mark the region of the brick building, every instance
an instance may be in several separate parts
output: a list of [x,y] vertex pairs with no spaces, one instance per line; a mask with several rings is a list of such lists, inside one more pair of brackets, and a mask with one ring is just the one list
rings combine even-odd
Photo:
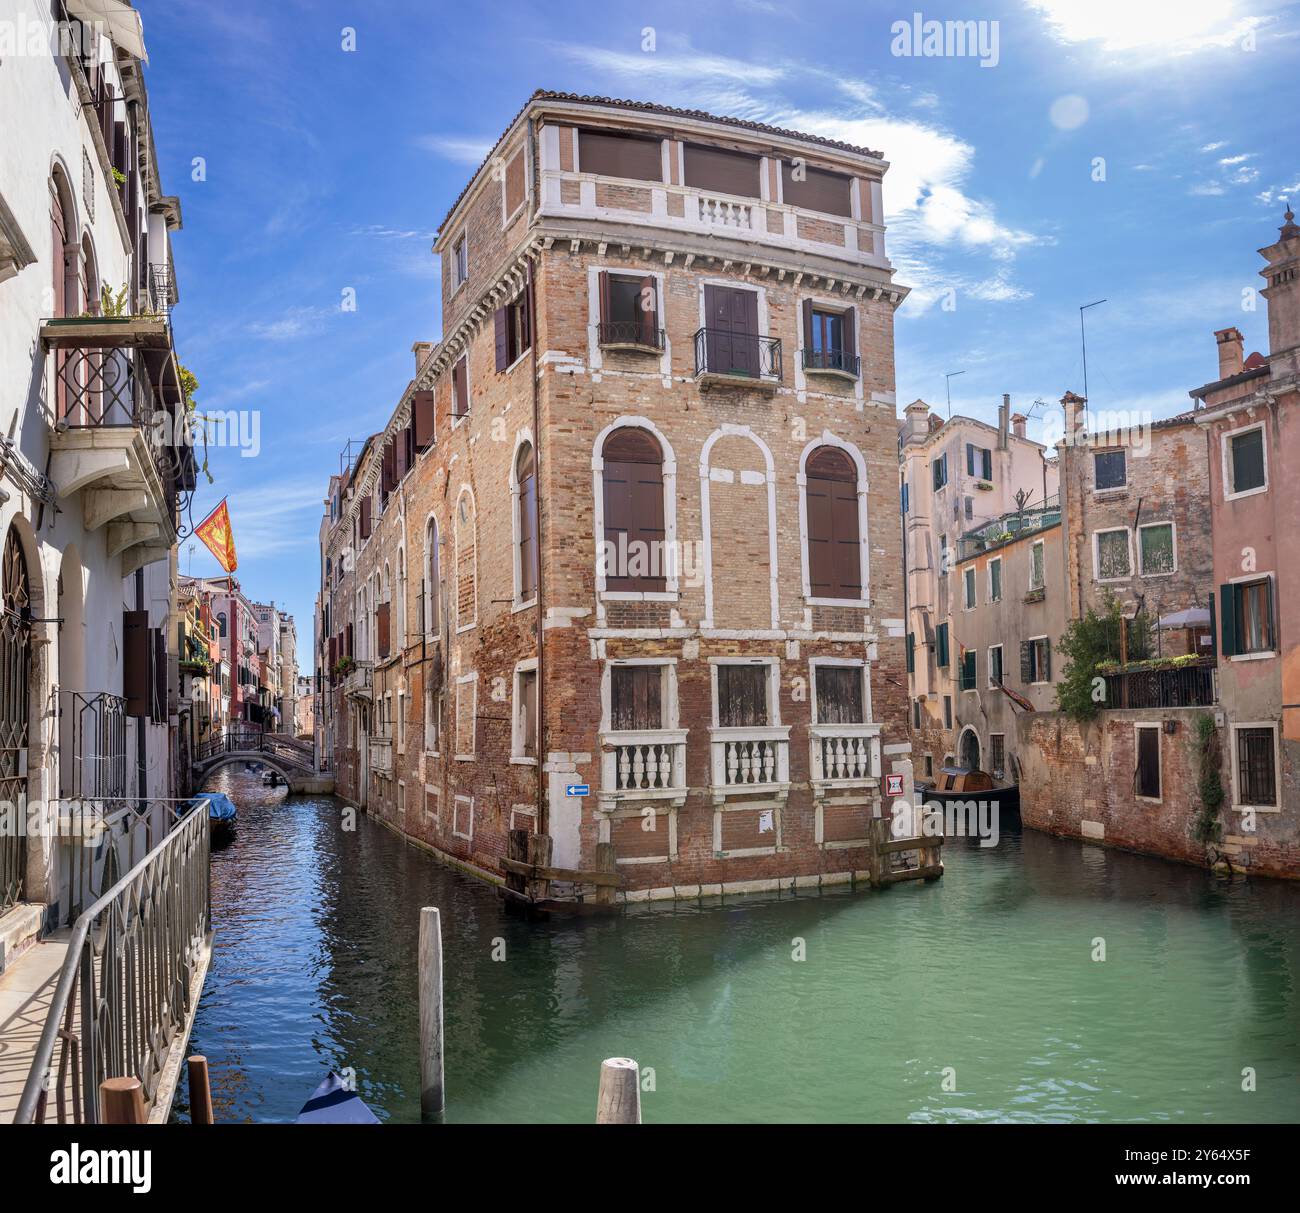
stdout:
[[880,185],[887,166],[876,152],[756,124],[664,107],[538,92],[517,116],[440,225],[444,338],[415,346],[415,376],[383,431],[348,449],[329,485],[316,631],[323,677],[317,725],[341,795],[471,870],[497,877],[511,827],[549,836],[555,866],[592,870],[598,843],[611,843],[627,897],[666,897],[846,879],[866,869],[870,817],[881,815],[883,774],[909,775],[893,363],[892,314],[904,295],[885,256]]

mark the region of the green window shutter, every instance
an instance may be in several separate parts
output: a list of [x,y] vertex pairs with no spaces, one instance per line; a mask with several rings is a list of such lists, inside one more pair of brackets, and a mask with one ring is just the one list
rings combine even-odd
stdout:
[[915,672],[915,634],[909,631],[906,636],[906,669],[909,674]]
[[939,625],[936,631],[936,663],[939,668],[946,668],[949,663],[948,638],[948,625],[946,622]]
[[1278,647],[1276,640],[1276,631],[1275,582],[1273,576],[1268,576],[1266,583],[1266,606],[1267,610],[1266,623],[1266,644],[1268,649],[1276,651]]
[[1051,645],[1050,638],[1044,640],[1044,650],[1043,648],[1044,659],[1043,680],[1050,682],[1052,677],[1051,668],[1052,664],[1051,659]]
[[1215,595],[1211,592],[1208,596],[1209,618],[1209,629],[1211,648],[1211,656],[1218,657],[1218,637]]
[[1223,656],[1232,656],[1238,652],[1237,639],[1236,596],[1235,585],[1225,584],[1220,587],[1221,623],[1221,652]]

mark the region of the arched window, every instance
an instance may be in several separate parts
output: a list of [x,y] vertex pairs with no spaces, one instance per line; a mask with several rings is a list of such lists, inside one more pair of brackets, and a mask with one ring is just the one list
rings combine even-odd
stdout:
[[458,630],[473,627],[477,621],[476,507],[472,494],[467,485],[461,492],[457,500],[455,517],[456,579],[456,625]]
[[518,584],[519,601],[526,602],[536,597],[538,581],[538,547],[537,543],[538,519],[535,453],[531,444],[525,443],[519,449],[515,466],[517,487],[516,521]]
[[217,616],[219,633],[220,638],[226,638],[227,634],[227,615],[223,612],[219,612]]
[[809,593],[814,598],[860,599],[862,595],[861,557],[856,470],[850,455],[838,447],[823,446],[811,453],[806,464],[806,493]]
[[626,427],[612,431],[603,444],[604,566],[608,591],[662,592],[666,586],[663,462],[662,451],[655,437],[643,428]]
[[395,636],[396,646],[399,652],[404,650],[407,644],[406,629],[405,602],[406,579],[405,568],[404,549],[399,549],[397,561],[397,574],[393,589],[393,595],[395,603]]
[[439,530],[436,520],[431,517],[428,522],[426,533],[426,547],[424,601],[424,626],[426,633],[432,635],[438,632],[440,625],[440,606],[442,593],[439,545]]

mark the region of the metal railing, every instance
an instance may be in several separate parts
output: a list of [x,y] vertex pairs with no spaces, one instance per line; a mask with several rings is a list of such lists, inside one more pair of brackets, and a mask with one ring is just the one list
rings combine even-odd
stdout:
[[695,373],[697,377],[705,374],[780,380],[782,372],[782,347],[780,338],[763,337],[753,334],[705,327],[695,332]]
[[663,350],[665,342],[664,330],[653,325],[643,325],[638,319],[629,321],[611,321],[603,322],[598,325],[598,338],[600,346],[613,346],[626,345],[659,351]]
[[63,966],[13,1122],[44,1123],[52,1107],[59,1124],[97,1124],[100,1083],[110,1077],[137,1077],[142,1085],[146,1107],[151,1109],[159,1093],[160,1077],[174,1042],[186,1029],[197,993],[194,983],[210,945],[209,830],[205,801],[175,819],[175,828],[79,915],[72,929]]
[[1212,706],[1217,700],[1215,684],[1215,663],[1213,658],[1201,658],[1194,664],[1162,669],[1122,670],[1105,676],[1105,706],[1112,708],[1133,708],[1137,709]]
[[803,365],[806,370],[822,370],[843,372],[856,377],[860,370],[860,356],[849,354],[841,349],[818,350],[806,347],[802,352],[803,358]]
[[313,769],[315,765],[314,749],[294,739],[253,727],[232,728],[225,733],[204,741],[196,748],[194,762],[202,766],[223,754],[242,753],[262,753],[295,767]]
[[59,726],[59,795],[64,799],[125,797],[127,789],[126,723],[126,701],[123,697],[105,692],[86,692],[60,688],[56,691]]

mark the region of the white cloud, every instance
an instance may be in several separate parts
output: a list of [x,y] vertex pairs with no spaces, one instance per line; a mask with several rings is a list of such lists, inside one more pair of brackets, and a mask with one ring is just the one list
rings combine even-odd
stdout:
[[1200,148],[1201,152],[1205,153],[1209,153],[1227,146],[1227,141],[1223,140],[1209,142]]
[[1218,164],[1227,166],[1239,164],[1253,157],[1255,153],[1245,153],[1227,157],[1219,158]]
[[316,306],[303,306],[290,309],[278,318],[251,322],[247,330],[255,337],[274,342],[292,340],[319,331],[328,317],[339,313],[339,309]]
[[649,80],[697,85],[707,81],[727,80],[749,86],[771,85],[785,77],[787,68],[777,65],[765,65],[694,51],[678,42],[670,42],[666,37],[660,40],[667,45],[651,51],[629,53],[578,44],[562,44],[555,48],[568,57],[592,70],[637,81]]
[[416,145],[447,160],[476,167],[484,160],[495,143],[495,139],[452,135],[430,134],[416,137],[415,141]]
[[1184,55],[1207,48],[1233,46],[1264,24],[1266,18],[1254,17],[1234,18],[1232,0],[1143,0],[1138,5],[1126,0],[1026,0],[1028,7],[1042,14],[1053,37],[1064,43],[1098,42],[1101,50],[1113,53],[1141,50],[1147,54],[1160,50],[1172,55]]

